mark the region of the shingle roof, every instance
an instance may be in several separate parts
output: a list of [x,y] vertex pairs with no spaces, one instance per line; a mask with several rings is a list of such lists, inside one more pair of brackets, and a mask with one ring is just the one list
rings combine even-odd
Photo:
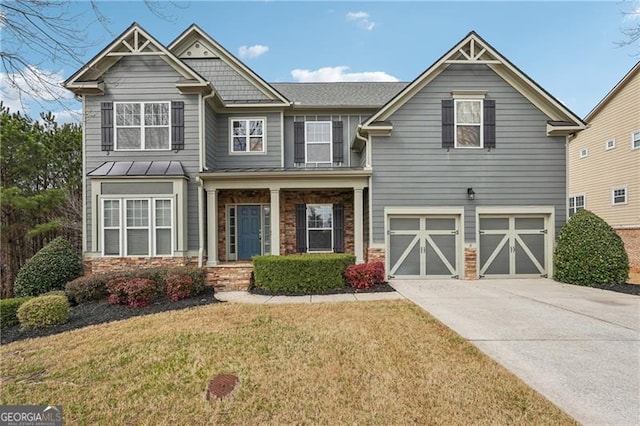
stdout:
[[107,176],[111,177],[126,176],[185,176],[186,174],[180,161],[126,161],[124,162],[106,162],[88,173],[89,176]]
[[296,105],[305,106],[356,106],[377,108],[383,105],[407,85],[407,82],[332,82],[328,83],[269,83],[278,91]]

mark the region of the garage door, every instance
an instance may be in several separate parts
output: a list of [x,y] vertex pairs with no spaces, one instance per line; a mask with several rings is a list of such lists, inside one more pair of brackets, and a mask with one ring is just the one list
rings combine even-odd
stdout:
[[487,277],[518,277],[522,278],[547,276],[547,268],[545,262],[547,251],[547,233],[544,216],[518,215],[507,215],[503,216],[479,216],[479,244],[480,278]]
[[458,255],[459,219],[455,216],[414,215],[416,216],[389,216],[388,223],[388,269],[390,278],[452,278],[458,278]]

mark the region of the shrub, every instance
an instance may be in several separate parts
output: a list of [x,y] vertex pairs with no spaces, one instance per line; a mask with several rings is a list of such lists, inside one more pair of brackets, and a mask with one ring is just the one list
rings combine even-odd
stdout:
[[110,294],[108,300],[112,304],[126,304],[132,307],[144,307],[149,306],[153,298],[159,294],[159,287],[157,283],[151,279],[135,277],[137,278],[118,278],[110,280],[107,284],[107,288]]
[[17,274],[14,284],[14,292],[17,297],[32,296],[37,296],[52,290],[60,290],[64,289],[66,283],[74,279],[80,275],[82,271],[81,259],[71,244],[65,239],[58,237],[52,241],[40,250],[24,264]]
[[18,324],[17,311],[22,304],[31,299],[31,297],[22,297],[18,298],[14,298],[4,299],[0,300],[0,328],[10,327],[14,325]]
[[41,328],[63,323],[67,320],[70,309],[68,301],[66,297],[61,295],[47,295],[31,299],[23,303],[17,310],[17,317],[22,328]]
[[351,287],[359,289],[368,288],[378,284],[382,284],[385,281],[384,266],[382,262],[373,262],[364,264],[350,265],[345,271],[345,275],[347,282]]
[[256,287],[273,292],[306,293],[320,293],[340,289],[344,286],[344,272],[347,267],[355,262],[355,256],[347,254],[305,254],[301,255],[275,256],[257,256],[253,257],[255,283]]
[[205,271],[202,269],[191,269],[185,268],[181,270],[175,270],[169,275],[165,281],[166,290],[168,296],[171,301],[175,301],[187,298],[201,293],[205,286]]
[[554,254],[554,279],[561,282],[588,286],[599,285],[612,285],[625,282],[629,272],[629,261],[622,239],[605,221],[590,211],[580,210],[567,222],[560,232],[557,245]]
[[67,296],[72,303],[78,303],[78,304],[105,299],[108,295],[106,284],[109,280],[114,278],[114,274],[96,274],[92,275],[80,277],[66,284],[65,291]]

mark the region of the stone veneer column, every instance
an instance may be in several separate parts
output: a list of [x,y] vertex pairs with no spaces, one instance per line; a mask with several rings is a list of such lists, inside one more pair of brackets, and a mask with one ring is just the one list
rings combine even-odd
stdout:
[[270,210],[271,246],[271,255],[280,255],[280,189],[271,189],[270,194]]
[[207,261],[206,265],[211,266],[218,264],[218,229],[217,206],[217,189],[207,189],[207,245]]
[[464,252],[464,280],[478,280],[477,271],[477,251],[476,247],[465,247]]
[[356,264],[364,263],[363,234],[363,188],[354,188],[354,253],[356,257]]

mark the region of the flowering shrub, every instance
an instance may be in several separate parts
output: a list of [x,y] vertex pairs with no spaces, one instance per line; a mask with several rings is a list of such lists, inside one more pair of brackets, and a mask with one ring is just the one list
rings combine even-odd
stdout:
[[156,282],[147,278],[121,278],[110,280],[107,284],[107,289],[109,293],[108,302],[112,304],[126,304],[132,307],[144,307],[149,306],[153,297],[158,294],[158,286]]
[[382,262],[373,262],[373,263],[350,265],[345,271],[345,276],[348,284],[352,287],[359,289],[365,289],[384,282],[384,266]]

